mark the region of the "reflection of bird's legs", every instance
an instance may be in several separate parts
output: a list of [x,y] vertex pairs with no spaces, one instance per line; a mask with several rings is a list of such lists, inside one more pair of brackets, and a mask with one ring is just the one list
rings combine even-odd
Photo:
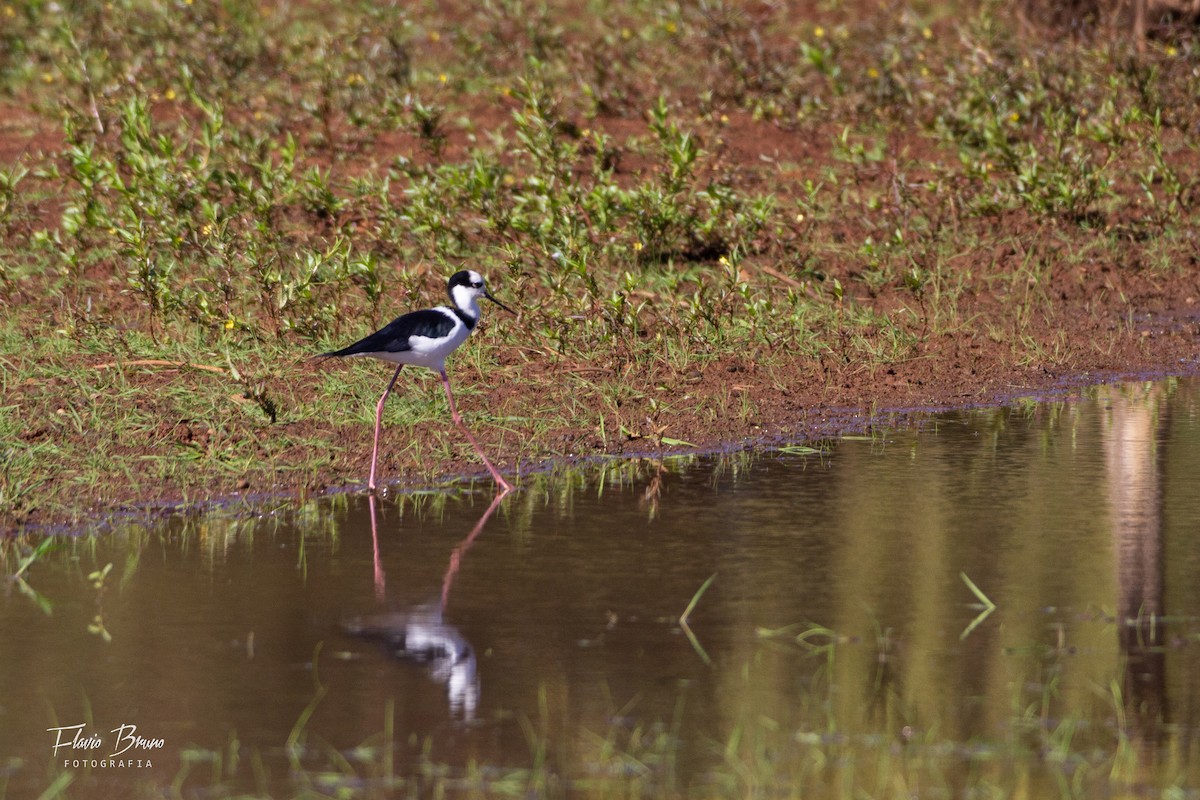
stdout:
[[377,519],[376,496],[372,493],[368,495],[371,524],[373,546],[374,580],[375,592],[377,600],[382,602],[385,596],[385,577],[381,561],[378,536]]
[[487,522],[499,506],[504,497],[509,493],[510,489],[505,489],[498,493],[472,530],[464,540],[457,545],[452,553],[443,581],[443,586],[441,598],[441,604],[443,611],[447,603],[450,590],[461,563],[461,559],[472,545],[483,529]]

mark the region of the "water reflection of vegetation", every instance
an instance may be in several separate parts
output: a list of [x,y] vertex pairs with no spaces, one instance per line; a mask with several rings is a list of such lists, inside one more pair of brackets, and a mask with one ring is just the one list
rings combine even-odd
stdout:
[[[1168,413],[1173,384],[1098,389],[1087,404],[1071,399],[956,415],[930,422],[940,436],[962,435],[979,446],[954,447],[950,458],[921,460],[934,443],[920,433],[897,431],[864,446],[806,458],[805,465],[837,464],[837,477],[818,488],[838,517],[816,567],[833,562],[826,575],[790,574],[759,552],[726,567],[699,610],[719,609],[731,617],[727,635],[707,617],[697,627],[719,670],[712,726],[701,728],[687,715],[688,687],[675,687],[674,714],[644,714],[635,701],[588,720],[546,684],[520,720],[528,755],[486,762],[444,760],[431,739],[398,739],[392,705],[381,706],[375,734],[349,749],[330,746],[300,718],[291,738],[294,760],[287,776],[271,773],[271,757],[241,751],[234,735],[224,750],[187,750],[170,793],[218,797],[288,795],[349,798],[453,796],[690,797],[1089,797],[1133,794],[1188,798],[1200,778],[1188,674],[1200,636],[1200,619],[1178,613],[1196,607],[1182,522],[1198,518],[1190,486],[1199,447],[1164,432],[1195,411],[1186,402]],[[540,511],[571,517],[585,495],[640,494],[638,512],[651,519],[679,512],[666,502],[678,477],[725,486],[780,460],[771,454],[739,453],[714,461],[648,458],[535,476],[498,511],[515,537],[534,538]],[[282,517],[259,520],[187,519],[165,533],[129,532],[135,552],[165,535],[203,549],[209,564],[256,537],[280,535]],[[787,580],[821,581],[830,599],[814,623],[759,629],[763,618],[805,619],[786,604],[720,608],[734,590],[755,582],[774,588]],[[336,548],[350,500],[342,497],[298,510],[299,540]],[[388,497],[387,512],[434,521],[487,499],[464,494],[434,493]],[[972,546],[986,551],[969,575],[1000,609],[971,632],[969,653],[957,639],[976,611],[958,574]],[[888,484],[880,476],[898,463],[878,458],[890,448],[907,448],[915,467]],[[36,544],[0,549],[4,571],[12,575]],[[962,538],[974,496],[993,514]],[[98,554],[80,560],[79,579],[105,564]],[[40,559],[87,552],[86,539]],[[746,536],[747,523],[729,523],[728,536]],[[785,514],[824,508],[792,501]],[[1174,683],[1162,685],[1169,658]]]
[[[793,700],[802,724],[784,726],[764,715],[748,714],[707,747],[707,767],[697,776],[679,758],[693,732],[682,728],[684,693],[671,720],[630,722],[629,708],[612,710],[613,723],[605,730],[576,729],[567,743],[553,736],[546,691],[539,692],[538,715],[520,720],[529,751],[526,765],[445,764],[432,758],[432,741],[397,738],[392,702],[381,709],[379,731],[351,749],[335,749],[305,727],[323,691],[319,687],[288,738],[289,796],[346,798],[425,797],[549,797],[620,798],[745,797],[797,798],[1026,797],[1084,798],[1135,795],[1187,798],[1200,775],[1194,764],[1195,745],[1188,727],[1171,728],[1155,753],[1142,750],[1130,728],[1119,674],[1106,684],[1096,684],[1082,704],[1062,691],[1063,675],[1075,654],[1068,647],[1032,647],[1021,655],[1006,718],[995,737],[961,740],[934,723],[923,727],[913,724],[918,712],[905,702],[893,660],[903,659],[886,633],[870,640],[817,626],[758,631],[764,651],[799,661],[810,678]],[[268,798],[279,796],[279,776],[271,774],[260,753],[244,753],[234,732],[221,750],[186,749],[171,787],[144,787],[144,797]],[[844,672],[866,653],[875,664],[851,713],[838,697],[854,687]],[[62,790],[43,797],[69,797],[70,779],[53,782]],[[1199,639],[1194,618],[1180,634]],[[755,680],[755,661],[742,667],[747,681]]]

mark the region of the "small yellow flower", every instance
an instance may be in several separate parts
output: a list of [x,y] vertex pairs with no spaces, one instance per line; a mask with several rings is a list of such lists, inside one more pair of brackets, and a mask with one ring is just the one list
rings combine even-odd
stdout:
[[641,252],[643,249],[643,243],[639,241],[635,241],[633,244],[633,248],[635,252]]
[[727,125],[729,122],[729,118],[727,114],[722,114],[719,119],[722,125]]
[[173,88],[168,88],[164,94],[165,99],[169,101],[175,100],[177,95]]
[[728,258],[723,255],[718,258],[718,263],[723,266],[728,266],[729,264]]
[[438,31],[429,31],[429,37],[430,41],[435,42],[440,41],[441,36]]
[[224,326],[225,330],[232,330],[235,326],[235,320],[231,318],[225,321]]
[[664,26],[665,29],[668,34],[675,34],[678,29],[676,23],[672,21],[668,21]]
[[47,72],[43,72],[42,77],[43,82],[48,84],[54,82],[55,78],[54,74],[48,71]]
[[444,84],[448,82],[448,77],[446,73],[440,73],[438,77],[440,83]]
[[191,6],[193,4],[193,0],[184,0],[185,5]]
[[1174,46],[1167,46],[1165,50],[1167,56],[1173,57],[1177,55],[1178,51]]
[[797,223],[802,223],[806,220],[805,214],[801,212],[802,213],[797,213],[795,219]]
[[201,235],[207,236],[211,234],[213,230],[213,226],[209,223],[205,223],[201,228]]
[[4,5],[4,16],[11,18],[16,16],[16,12],[14,8],[10,5]]
[[880,74],[877,68],[872,67],[867,70],[868,77],[875,79],[879,78]]
[[1009,118],[1011,122],[1015,123],[1020,121],[1020,116],[1019,112],[1014,111],[1010,114]]
[[922,31],[922,37],[928,40],[933,38],[933,32],[930,27],[925,27]]
[[511,174],[507,173],[502,177],[502,182],[507,186],[511,186],[515,184],[515,177]]
[[623,27],[620,32],[621,38],[627,40],[632,38],[632,32],[628,27]]
[[820,26],[816,26],[813,31],[813,35],[817,38],[822,38],[825,36],[826,32],[824,28]]
[[512,97],[512,91],[511,87],[507,86],[503,86],[500,90],[501,94],[506,97]]
[[930,74],[930,70],[926,67],[922,66],[920,70],[920,75],[923,77],[928,77]]

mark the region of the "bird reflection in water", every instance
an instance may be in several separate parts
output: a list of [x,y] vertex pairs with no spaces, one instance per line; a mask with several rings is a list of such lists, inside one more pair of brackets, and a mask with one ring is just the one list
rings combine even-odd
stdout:
[[[453,550],[443,578],[441,593],[437,601],[404,610],[356,618],[344,623],[343,627],[349,634],[381,641],[395,658],[424,665],[433,681],[445,685],[451,714],[466,721],[474,719],[480,691],[475,650],[458,629],[446,622],[444,615],[454,581],[463,559],[507,494],[506,490],[498,493],[470,532]],[[379,601],[384,601],[386,581],[379,552],[376,497],[369,494],[372,534],[375,594]]]

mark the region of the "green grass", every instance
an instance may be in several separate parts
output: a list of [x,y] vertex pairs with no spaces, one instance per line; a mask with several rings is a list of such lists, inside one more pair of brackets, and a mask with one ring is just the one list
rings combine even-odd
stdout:
[[[1051,277],[1073,264],[1183,271],[1195,222],[1196,54],[1187,40],[1136,58],[1120,42],[1040,44],[1005,26],[995,8],[916,9],[898,17],[837,11],[818,24],[779,12],[751,13],[736,3],[649,5],[633,0],[587,6],[509,0],[443,17],[432,7],[307,7],[123,0],[59,7],[32,1],[5,5],[0,91],[41,139],[0,164],[0,337],[5,398],[0,418],[0,519],[81,516],[78,497],[104,504],[104,491],[74,491],[121,480],[135,486],[130,496],[292,484],[295,473],[341,483],[362,470],[356,453],[384,374],[358,366],[310,368],[303,359],[440,296],[443,276],[468,263],[484,272],[521,317],[494,317],[453,365],[470,415],[508,464],[570,452],[557,438],[642,428],[657,386],[680,387],[694,371],[745,354],[768,371],[802,362],[832,384],[840,370],[884,367],[921,357],[942,336],[988,335],[1013,341],[1010,363],[1070,364],[1072,352],[1053,339]],[[406,401],[389,408],[389,419],[414,418],[388,472],[425,481],[469,456],[437,428],[444,421],[430,381],[406,374]],[[687,410],[680,402],[657,416],[658,426],[692,413],[751,419],[753,401],[710,390]],[[204,364],[216,371],[119,366],[148,359]],[[492,420],[489,385],[516,387]],[[972,257],[1013,247],[1016,257]],[[149,442],[146,452],[127,452],[132,439]]]

